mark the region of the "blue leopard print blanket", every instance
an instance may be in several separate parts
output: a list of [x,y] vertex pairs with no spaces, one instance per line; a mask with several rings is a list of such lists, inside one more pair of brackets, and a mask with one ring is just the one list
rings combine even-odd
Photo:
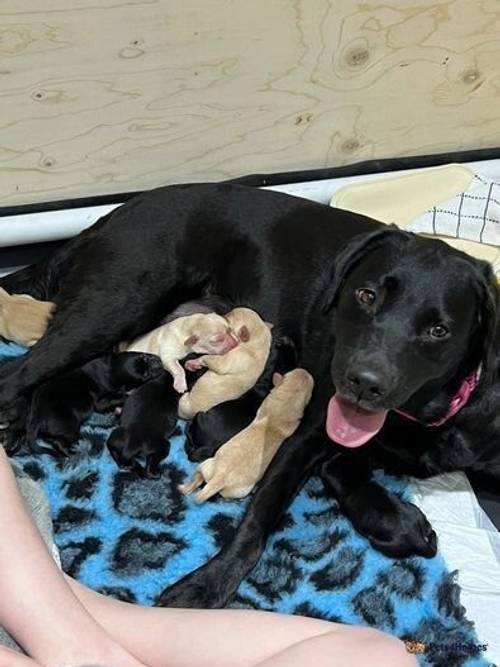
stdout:
[[[22,450],[16,456],[26,471],[43,485],[51,503],[57,544],[65,571],[89,586],[117,598],[148,604],[166,587],[207,561],[232,536],[249,500],[231,501],[219,499],[200,505],[179,493],[177,485],[191,475],[195,467],[185,456],[183,434],[172,439],[172,446],[160,480],[146,480],[118,469],[104,446],[107,435],[116,423],[114,415],[94,415],[83,427],[74,456],[58,462],[49,455],[34,455]],[[426,651],[417,655],[422,667],[487,667],[480,650],[471,656],[471,645],[481,645],[460,601],[460,590],[439,553],[434,559],[412,558],[394,561],[373,550],[367,541],[356,533],[317,477],[312,477],[302,489],[269,542],[261,561],[241,585],[231,607],[272,610],[376,627],[402,638],[427,644]],[[379,474],[379,481],[403,497],[410,498],[408,483]],[[17,346],[0,343],[0,359],[15,356],[25,351]]]

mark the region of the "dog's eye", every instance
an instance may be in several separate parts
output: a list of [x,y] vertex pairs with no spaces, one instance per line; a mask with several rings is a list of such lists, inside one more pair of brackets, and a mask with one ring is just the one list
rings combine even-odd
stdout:
[[429,333],[430,337],[436,339],[441,339],[445,338],[449,335],[450,331],[448,327],[442,324],[438,324],[430,328]]
[[360,304],[369,306],[373,305],[376,299],[376,293],[374,290],[367,288],[358,288],[355,293],[356,298]]

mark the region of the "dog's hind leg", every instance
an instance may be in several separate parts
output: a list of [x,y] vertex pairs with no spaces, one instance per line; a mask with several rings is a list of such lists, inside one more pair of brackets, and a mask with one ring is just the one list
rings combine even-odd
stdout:
[[163,308],[168,308],[168,292],[158,290],[159,294],[153,299],[125,291],[120,291],[119,286],[111,284],[105,288],[100,284],[87,291],[75,289],[65,294],[45,334],[29,353],[0,370],[0,422],[12,420],[11,416],[6,417],[5,412],[25,391],[52,377],[78,366],[110,350],[114,344],[136,332],[139,327],[143,331],[153,327],[161,316]]
[[44,262],[28,266],[13,273],[7,275],[0,278],[0,286],[10,294],[26,294],[38,300],[50,300],[51,294],[48,265]]

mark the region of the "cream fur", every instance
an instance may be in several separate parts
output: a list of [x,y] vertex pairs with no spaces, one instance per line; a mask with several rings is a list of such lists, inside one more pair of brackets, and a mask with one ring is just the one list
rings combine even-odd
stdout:
[[43,336],[55,309],[55,303],[37,300],[28,295],[17,294],[13,295],[8,294],[4,289],[0,287],[0,335],[21,345],[31,347]]
[[159,356],[165,369],[171,373],[174,378],[174,388],[181,393],[187,390],[185,372],[179,361],[190,353],[210,353],[215,355],[223,354],[229,349],[228,342],[231,338],[236,345],[236,340],[231,336],[230,327],[227,320],[223,317],[214,313],[197,313],[183,317],[180,317],[161,326],[139,337],[131,342],[120,345],[120,351],[141,352]]
[[[199,412],[205,412],[220,403],[238,398],[255,385],[263,371],[270,351],[271,339],[270,326],[262,320],[258,314],[247,308],[236,308],[225,316],[229,324],[240,340],[238,347],[221,356],[206,355],[197,360],[198,366],[208,368],[207,372],[197,381],[189,393],[184,394],[179,401],[179,416],[186,419],[191,419]],[[245,326],[249,335],[247,343],[241,340],[241,333]]]
[[262,403],[253,422],[221,447],[214,457],[202,462],[191,481],[179,487],[183,493],[189,494],[206,482],[205,487],[195,495],[196,502],[203,502],[219,492],[224,498],[240,498],[248,495],[256,483],[260,480],[283,441],[294,433],[298,426],[311,396],[314,382],[311,376],[305,369],[296,369],[283,376],[276,374],[273,379],[275,383],[274,388]]

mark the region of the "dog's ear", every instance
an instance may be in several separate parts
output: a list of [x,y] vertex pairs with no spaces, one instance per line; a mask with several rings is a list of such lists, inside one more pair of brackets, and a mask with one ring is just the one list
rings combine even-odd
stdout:
[[245,343],[249,341],[250,339],[250,333],[247,327],[248,326],[243,325],[238,331],[238,338],[239,338],[241,342]]
[[277,387],[281,385],[284,379],[284,377],[281,373],[275,372],[272,377],[272,382],[274,387]]
[[335,303],[344,282],[351,270],[369,253],[375,249],[385,244],[401,242],[401,240],[411,238],[411,234],[401,231],[394,225],[385,225],[374,232],[366,233],[356,236],[343,247],[335,259],[334,264],[329,277],[328,285],[322,307],[322,312],[327,313],[331,310]]
[[184,346],[189,347],[193,346],[194,345],[199,341],[199,337],[197,335],[193,334],[184,341]]
[[484,375],[488,375],[494,372],[497,362],[496,337],[497,329],[499,322],[499,314],[500,292],[498,282],[490,264],[484,261],[476,260],[476,288],[478,292],[479,307],[478,312],[478,316],[480,331],[480,358],[482,373]]

